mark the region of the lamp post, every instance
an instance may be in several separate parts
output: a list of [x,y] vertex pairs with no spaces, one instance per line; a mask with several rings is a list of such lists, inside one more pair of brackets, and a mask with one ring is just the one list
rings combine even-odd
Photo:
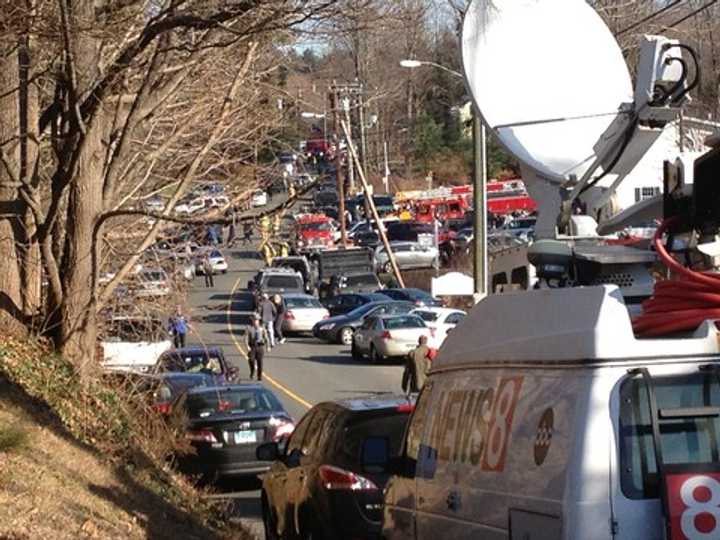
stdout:
[[[487,148],[485,127],[473,103],[472,110],[473,126],[472,130],[474,163],[473,170],[473,199],[474,209],[473,232],[474,239],[473,260],[474,294],[474,301],[478,302],[488,295],[488,262],[487,239],[487,199],[486,195],[487,175]],[[414,69],[423,66],[435,67],[456,76],[465,79],[461,73],[434,62],[407,59],[399,61],[402,68]]]

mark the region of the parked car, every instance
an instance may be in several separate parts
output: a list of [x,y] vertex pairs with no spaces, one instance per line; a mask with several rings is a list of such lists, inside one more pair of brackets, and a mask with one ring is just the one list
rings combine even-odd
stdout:
[[[391,242],[390,246],[395,256],[396,261],[400,269],[432,268],[438,256],[438,250],[435,246],[422,244],[418,242]],[[376,270],[388,273],[392,273],[392,266],[390,262],[389,257],[384,245],[379,245],[375,251],[375,258]]]
[[412,311],[411,314],[421,317],[425,322],[428,327],[434,329],[436,333],[436,339],[439,345],[445,340],[450,332],[466,317],[466,311],[448,308],[426,307],[418,309]]
[[406,301],[412,302],[418,307],[442,307],[443,303],[441,300],[435,298],[429,293],[423,290],[415,288],[389,288],[376,291],[378,293],[395,300]]
[[352,345],[353,335],[355,331],[364,321],[367,317],[388,314],[396,314],[409,313],[415,306],[410,302],[399,302],[383,300],[364,304],[343,315],[335,316],[317,323],[313,328],[313,336],[329,343],[337,343],[345,345]]
[[253,193],[252,197],[251,202],[252,207],[262,207],[268,205],[268,194],[262,190],[258,190]]
[[101,326],[99,349],[100,362],[104,369],[111,371],[124,371],[148,372],[155,366],[160,355],[172,347],[164,321],[156,317],[148,316],[116,315],[112,317],[107,323]]
[[413,222],[399,221],[397,222],[391,222],[386,224],[386,230],[388,238],[391,242],[399,241],[410,242],[417,242],[419,236],[424,236],[434,237],[434,227],[429,224],[424,224]]
[[371,230],[369,231],[364,231],[356,232],[352,239],[354,245],[362,247],[366,247],[374,249],[378,247],[381,243],[380,237],[376,231]]
[[420,336],[426,336],[430,347],[437,348],[436,331],[428,327],[421,317],[409,314],[385,315],[367,317],[361,326],[354,333],[351,353],[354,359],[359,360],[366,356],[374,363],[379,363],[388,358],[397,358],[405,356],[418,346]]
[[[212,267],[213,273],[220,273],[225,274],[228,270],[228,265],[222,253],[217,249],[213,249],[209,251],[208,256],[209,261]],[[202,272],[202,266],[200,263],[199,268],[201,274]]]
[[305,256],[289,256],[285,257],[277,257],[273,258],[271,266],[273,268],[288,268],[296,272],[300,273],[304,282],[305,291],[309,294],[316,293],[316,270],[314,270],[311,264]]
[[221,382],[230,382],[236,380],[239,375],[238,368],[232,365],[226,360],[222,348],[214,346],[209,347],[201,346],[191,346],[168,350],[160,356],[153,371],[159,373],[177,372],[182,373],[202,373],[218,377]]
[[258,446],[268,442],[276,442],[290,435],[295,427],[292,418],[275,395],[259,383],[246,383],[234,385],[192,388],[180,396],[173,405],[172,413],[187,418],[186,435],[197,453],[179,456],[178,463],[183,472],[202,476],[204,480],[213,480],[223,477],[255,476],[268,470],[271,463],[257,459],[256,452]]
[[474,231],[472,227],[467,227],[459,230],[456,235],[454,240],[456,249],[462,252],[466,252],[472,247],[474,240]]
[[316,192],[313,199],[315,206],[319,208],[329,206],[339,206],[339,196],[337,191],[331,190],[321,190]]
[[167,273],[160,267],[155,269],[145,269],[140,271],[135,277],[132,284],[132,289],[136,297],[143,298],[152,298],[168,296],[170,293],[169,279]]
[[144,380],[139,383],[140,389],[146,389],[150,395],[152,406],[155,410],[161,414],[170,414],[173,402],[184,392],[191,388],[201,386],[206,387],[219,385],[225,383],[218,376],[207,373],[167,372],[143,376]]
[[507,231],[516,237],[522,240],[529,240],[533,239],[537,218],[535,217],[528,217],[524,218],[515,218],[500,229]]
[[290,293],[283,296],[285,310],[283,322],[283,332],[311,332],[315,324],[330,317],[329,311],[313,296],[305,294]]
[[259,446],[257,452],[258,461],[273,461],[268,473],[263,476],[261,495],[263,521],[267,538],[378,539],[383,515],[383,490],[390,476],[383,467],[376,467],[373,462],[375,452],[397,457],[400,452],[400,444],[410,413],[414,408],[414,399],[396,396],[361,397],[357,399],[322,403],[311,409],[302,419],[284,446],[273,442]]
[[291,293],[303,294],[305,291],[303,278],[301,274],[289,268],[266,268],[257,273],[253,279],[248,284],[248,288],[256,296],[262,293],[266,293],[271,296],[275,294],[285,295]]
[[159,196],[155,195],[150,197],[143,202],[146,210],[153,212],[162,212],[165,207],[165,200]]
[[377,293],[349,293],[345,294],[339,294],[324,302],[325,307],[328,309],[331,316],[341,315],[349,312],[362,305],[373,302],[382,301],[388,301],[387,297]]

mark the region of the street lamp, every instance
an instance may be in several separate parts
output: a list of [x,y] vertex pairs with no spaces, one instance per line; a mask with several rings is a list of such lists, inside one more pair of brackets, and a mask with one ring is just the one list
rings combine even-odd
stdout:
[[[488,285],[487,218],[487,148],[485,127],[481,120],[478,112],[473,103],[472,107],[473,127],[472,131],[474,156],[473,188],[474,214],[473,228],[474,240],[473,260],[474,278],[474,299],[476,303],[488,295]],[[411,59],[400,60],[400,67],[414,69],[423,66],[428,66],[437,68],[464,79],[463,74],[434,62]]]

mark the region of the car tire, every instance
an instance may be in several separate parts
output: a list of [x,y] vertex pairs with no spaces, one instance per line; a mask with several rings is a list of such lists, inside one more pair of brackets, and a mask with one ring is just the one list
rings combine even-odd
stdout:
[[369,354],[370,360],[372,364],[379,364],[383,363],[384,359],[382,355],[378,353],[374,345],[371,345]]
[[383,265],[383,269],[384,273],[389,274],[393,274],[393,270],[392,263],[389,261]]
[[354,341],[353,342],[351,348],[351,352],[352,358],[353,360],[358,362],[363,360],[363,356],[362,354],[357,348]]
[[227,274],[228,271],[226,270],[222,270],[221,273],[223,274]]
[[276,525],[272,517],[271,511],[268,504],[267,499],[263,492],[262,497],[262,517],[263,525],[265,533],[265,540],[279,540]]
[[338,335],[338,340],[340,344],[345,345],[353,345],[353,336],[354,332],[351,327],[344,327],[339,330]]

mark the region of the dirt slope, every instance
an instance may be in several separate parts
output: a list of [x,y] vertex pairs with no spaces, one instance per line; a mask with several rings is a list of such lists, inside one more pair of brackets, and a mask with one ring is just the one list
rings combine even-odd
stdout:
[[22,442],[4,449],[0,444],[0,540],[85,538],[218,539],[217,533],[199,523],[191,515],[178,509],[141,483],[127,469],[108,464],[90,448],[84,446],[69,434],[49,410],[0,377],[0,442],[4,433],[21,433]]

